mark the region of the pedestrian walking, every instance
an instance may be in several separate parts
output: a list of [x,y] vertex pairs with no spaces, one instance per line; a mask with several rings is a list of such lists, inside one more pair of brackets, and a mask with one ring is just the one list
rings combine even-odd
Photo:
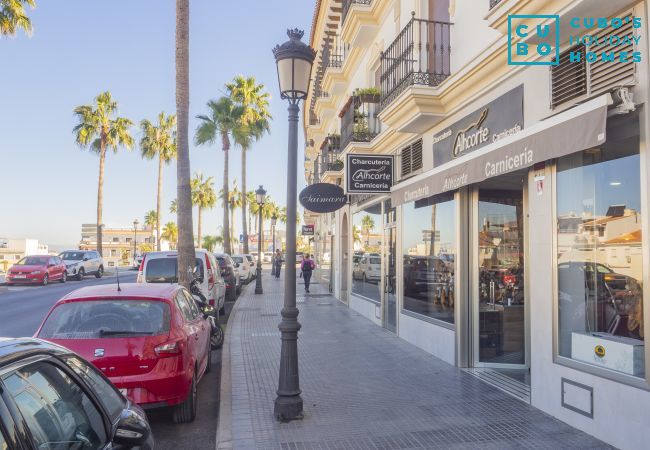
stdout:
[[282,263],[282,257],[281,253],[279,249],[277,249],[275,254],[274,254],[272,262],[273,270],[273,275],[275,275],[275,278],[278,279],[280,278],[280,275]]
[[309,293],[310,280],[313,272],[316,266],[315,262],[311,258],[311,254],[306,254],[302,262],[301,266],[302,276],[304,280],[305,284],[305,292]]

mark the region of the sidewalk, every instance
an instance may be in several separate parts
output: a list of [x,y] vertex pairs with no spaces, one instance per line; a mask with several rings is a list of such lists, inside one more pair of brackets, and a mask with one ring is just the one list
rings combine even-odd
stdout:
[[305,297],[301,279],[298,287],[301,330],[299,337],[300,376],[305,419],[285,424],[277,423],[272,414],[278,379],[280,340],[278,328],[284,279],[274,280],[265,270],[263,295],[254,295],[254,289],[247,289],[235,306],[230,316],[223,355],[221,397],[217,443],[218,449],[334,449],[479,448],[501,449],[508,448],[591,448],[610,448],[597,440],[474,378],[418,349],[356,314],[328,294],[326,285],[314,284],[310,294]]

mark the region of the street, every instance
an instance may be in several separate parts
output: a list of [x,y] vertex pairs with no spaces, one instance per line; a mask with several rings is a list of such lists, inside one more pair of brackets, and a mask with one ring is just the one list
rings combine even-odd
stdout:
[[[197,416],[194,422],[186,424],[173,424],[170,409],[149,410],[147,412],[156,441],[156,449],[193,448],[214,448],[219,405],[219,389],[221,365],[221,350],[214,350],[212,357],[212,371],[201,380],[198,386],[198,395]],[[13,337],[32,336],[53,304],[63,296],[81,287],[94,285],[116,283],[115,273],[108,273],[101,280],[89,275],[82,281],[69,281],[65,283],[54,283],[47,286],[0,286],[0,303],[3,313],[0,322],[0,337]],[[120,283],[134,283],[137,272],[128,269],[120,272]],[[226,314],[220,321],[224,327],[234,303],[229,302],[225,304]]]

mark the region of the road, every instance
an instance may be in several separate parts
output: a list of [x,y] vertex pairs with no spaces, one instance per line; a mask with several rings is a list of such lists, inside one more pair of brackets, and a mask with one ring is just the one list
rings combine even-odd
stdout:
[[[176,450],[181,448],[204,449],[215,448],[216,430],[219,406],[219,397],[221,362],[221,350],[214,350],[212,357],[212,370],[199,382],[198,391],[197,418],[191,424],[173,424],[170,409],[151,410],[147,412],[156,442],[156,449],[164,449]],[[66,294],[80,287],[102,284],[115,283],[116,279],[114,273],[99,279],[90,276],[81,281],[69,281],[63,284],[55,283],[45,286],[0,286],[0,337],[11,337],[32,336],[53,304]],[[120,282],[125,283],[134,282],[137,272],[127,270],[120,273]],[[229,302],[225,304],[226,314],[220,320],[224,327],[233,304]],[[244,288],[253,289],[254,283]]]

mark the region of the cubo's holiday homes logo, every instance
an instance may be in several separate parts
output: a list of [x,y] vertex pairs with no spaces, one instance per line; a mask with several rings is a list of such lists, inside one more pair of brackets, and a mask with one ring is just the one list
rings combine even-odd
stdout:
[[642,62],[642,53],[636,50],[641,38],[636,31],[642,27],[642,18],[632,16],[608,18],[590,17],[575,17],[562,23],[568,24],[568,36],[563,35],[560,26],[561,21],[559,15],[508,15],[508,65],[540,65],[555,66],[560,64],[560,47],[566,43],[569,48],[579,45],[582,47],[570,51],[566,62],[573,63],[602,61],[608,63]]

